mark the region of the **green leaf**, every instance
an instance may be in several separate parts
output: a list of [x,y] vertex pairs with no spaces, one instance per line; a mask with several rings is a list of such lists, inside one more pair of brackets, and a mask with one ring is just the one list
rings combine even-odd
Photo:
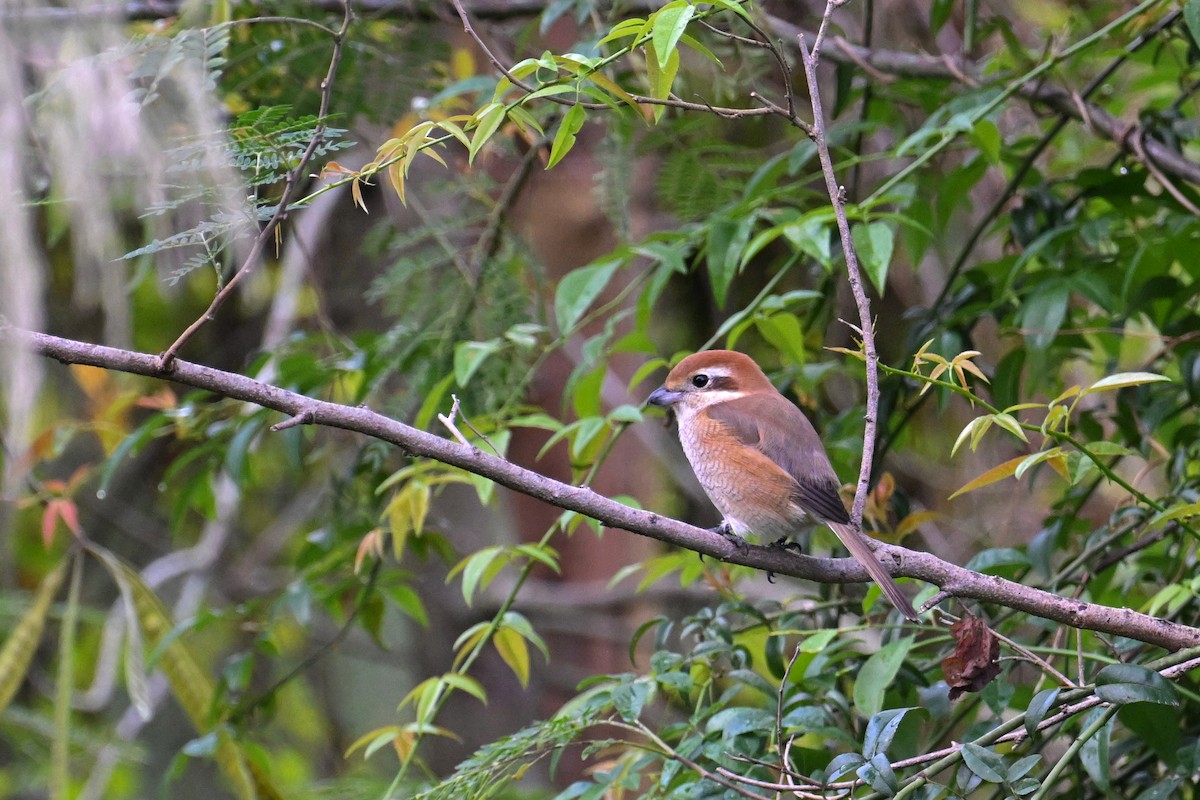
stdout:
[[748,12],[744,9],[743,5],[735,0],[712,0],[711,4],[718,7],[734,12],[748,21],[751,21]]
[[[628,652],[630,663],[636,666],[637,662],[637,646],[643,636],[653,628],[664,624],[669,625],[669,620],[662,616],[652,618],[643,623],[635,630],[630,641]],[[641,564],[635,563],[627,566],[617,573],[609,583],[610,588],[633,571],[641,568]]]
[[1029,442],[1018,420],[1014,417],[1005,413],[992,414],[992,419],[997,426],[1007,431],[1017,438],[1024,442]]
[[454,354],[454,372],[455,380],[460,387],[466,387],[475,371],[493,354],[499,349],[501,344],[499,340],[493,339],[486,341],[465,341],[457,344]]
[[977,572],[984,572],[1001,566],[1030,566],[1030,559],[1026,554],[1014,548],[990,548],[980,552],[971,558],[965,568]]
[[1154,671],[1138,664],[1113,664],[1105,667],[1097,674],[1096,681],[1097,686],[1096,693],[1102,699],[1115,705],[1138,702],[1147,702],[1175,706],[1179,704],[1178,694],[1173,684]]
[[739,217],[718,217],[710,221],[707,232],[707,262],[709,277],[715,299],[718,305],[723,307],[726,301],[729,289],[739,267],[741,254],[746,247],[754,224],[754,214],[746,214]]
[[775,723],[774,713],[761,708],[745,707],[735,707],[725,709],[713,715],[706,724],[706,731],[710,733],[720,732],[723,739],[727,742],[740,735],[757,731],[768,732],[774,729]]
[[669,57],[675,53],[678,42],[695,11],[693,6],[681,0],[677,0],[661,9],[653,15],[652,38],[653,47],[659,68],[665,71]]
[[561,279],[555,292],[555,314],[559,331],[564,334],[572,331],[579,320],[604,289],[622,263],[622,259],[614,258],[574,270]]
[[999,164],[1002,145],[1003,144],[1001,134],[995,123],[985,118],[976,122],[970,134],[970,138],[978,147],[988,162],[994,166]]
[[1049,710],[1055,706],[1059,693],[1059,688],[1050,688],[1041,691],[1034,696],[1027,709],[1024,724],[1027,732],[1032,738],[1036,733],[1037,729],[1044,719]]
[[837,629],[821,629],[813,632],[802,639],[798,647],[802,653],[817,653],[822,651],[831,643],[838,633]]
[[913,637],[906,637],[887,644],[868,658],[856,677],[853,694],[855,707],[867,717],[872,717],[881,711],[885,693],[897,674],[914,641]]
[[825,770],[827,779],[831,781],[838,781],[867,762],[859,753],[850,752],[837,755],[829,762]]
[[1042,756],[1036,753],[1021,758],[1008,767],[1006,775],[1006,780],[1010,783],[1014,783],[1025,777],[1040,761]]
[[145,662],[145,649],[143,645],[143,628],[139,615],[139,608],[134,594],[135,580],[139,582],[141,577],[128,568],[113,554],[97,547],[94,552],[109,571],[119,590],[121,607],[125,617],[127,638],[124,659],[126,686],[133,706],[144,719],[149,719],[152,713],[149,685]]
[[1019,323],[1026,332],[1026,339],[1033,350],[1044,350],[1055,338],[1065,318],[1070,297],[1070,291],[1064,282],[1048,282],[1038,286],[1036,290],[1024,299],[1024,304],[1018,312]]
[[882,754],[878,754],[868,762],[857,769],[856,774],[874,790],[886,797],[894,796],[899,788],[899,782],[886,756]]
[[714,63],[719,67],[724,67],[719,58],[701,42],[690,35],[684,33],[680,38],[680,42],[703,56]]
[[890,226],[882,222],[874,222],[867,224],[856,224],[852,229],[852,239],[862,267],[870,279],[877,293],[881,296],[885,293],[887,275],[894,248],[894,233]]
[[1200,48],[1200,0],[1189,0],[1185,3],[1183,12],[1186,25],[1197,48]]
[[[1084,742],[1080,750],[1080,761],[1096,786],[1103,792],[1107,792],[1111,783],[1110,745],[1113,722],[1111,718]],[[1106,715],[1111,714],[1111,709],[1097,708],[1086,714],[1081,725],[1086,728]]]
[[407,584],[401,584],[387,589],[387,594],[402,612],[422,626],[427,628],[429,624],[428,614],[420,594]]
[[[652,42],[646,44],[647,56],[647,74],[650,96],[657,99],[666,99],[669,95],[679,68],[680,61],[678,50],[672,50],[664,65],[661,67]],[[655,122],[659,121],[665,111],[665,106],[656,104],[652,107],[652,112]]]
[[639,18],[632,18],[623,21],[615,25],[600,41],[601,44],[621,38],[634,37],[639,37],[643,35],[642,30],[650,24],[647,20]]
[[654,682],[645,679],[621,684],[612,690],[611,696],[614,707],[625,722],[633,723],[639,719],[646,704],[652,698],[655,686]]
[[111,480],[117,468],[126,457],[139,452],[141,448],[158,430],[171,423],[171,419],[164,414],[156,414],[149,419],[135,432],[125,437],[105,462],[101,471],[97,494],[102,497],[107,494]]
[[1134,800],[1166,800],[1179,797],[1178,791],[1182,784],[1184,779],[1177,776],[1172,776],[1164,779],[1141,792]]
[[554,167],[572,148],[576,140],[576,136],[583,126],[586,120],[586,111],[583,105],[572,105],[564,116],[555,135],[546,169]]
[[783,236],[797,249],[816,260],[828,270],[832,267],[830,228],[830,221],[824,213],[810,212],[798,220],[783,227]]
[[907,713],[914,710],[913,708],[901,708],[884,710],[872,716],[867,725],[863,743],[863,754],[866,758],[870,759],[879,754],[885,753],[890,746],[896,732]]
[[991,750],[967,741],[963,746],[962,753],[964,763],[977,776],[990,783],[1003,783],[1008,772],[1003,757]]
[[485,587],[490,580],[507,561],[507,554],[501,546],[489,546],[478,551],[465,559],[447,574],[447,580],[453,577],[461,565],[462,569],[462,591],[464,600],[469,607],[472,603],[476,589]]
[[1059,447],[1055,447],[1047,450],[1040,451],[1029,456],[1022,460],[1014,472],[1014,477],[1020,479],[1028,469],[1040,463],[1050,460],[1056,459],[1061,460],[1065,458],[1064,451]]
[[474,158],[483,146],[499,128],[506,115],[506,109],[504,105],[499,103],[491,103],[478,111],[475,116],[477,124],[474,130],[469,149],[469,163],[473,163]]

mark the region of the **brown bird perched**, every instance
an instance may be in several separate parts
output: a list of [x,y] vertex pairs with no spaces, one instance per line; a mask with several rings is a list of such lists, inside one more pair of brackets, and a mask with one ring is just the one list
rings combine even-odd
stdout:
[[874,554],[864,535],[852,523],[839,494],[840,483],[821,442],[808,418],[773,386],[759,366],[748,356],[731,350],[702,351],[685,358],[671,370],[663,386],[652,393],[647,402],[675,411],[681,445],[703,489],[725,519],[719,531],[739,538],[751,534],[777,538],[780,546],[808,520],[828,525],[901,613],[912,621],[918,620],[913,606]]

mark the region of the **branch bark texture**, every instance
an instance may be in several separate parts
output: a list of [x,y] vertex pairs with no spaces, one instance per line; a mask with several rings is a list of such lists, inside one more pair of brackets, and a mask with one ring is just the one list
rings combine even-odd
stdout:
[[[36,332],[9,330],[9,338],[39,354],[67,364],[80,364],[170,381],[280,412],[301,423],[351,431],[394,444],[411,456],[429,458],[483,476],[507,488],[597,520],[602,523],[732,563],[822,583],[868,582],[869,576],[857,562],[848,558],[816,558],[758,545],[741,551],[719,534],[648,511],[635,509],[583,488],[559,482],[472,447],[435,436],[362,407],[354,407],[318,400],[241,375],[177,359],[168,374],[161,369],[159,356],[87,343]],[[1200,630],[1133,611],[1072,600],[1001,578],[973,572],[928,554],[880,543],[876,550],[893,576],[918,579],[939,586],[941,595],[993,603],[1073,627],[1122,636],[1173,650],[1200,645]]]

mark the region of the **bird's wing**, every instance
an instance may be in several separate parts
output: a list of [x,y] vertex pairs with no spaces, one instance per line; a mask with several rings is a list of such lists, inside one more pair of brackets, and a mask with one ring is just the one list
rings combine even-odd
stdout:
[[790,476],[795,484],[794,496],[797,503],[822,522],[848,523],[850,519],[839,493],[840,484],[817,434],[808,420],[796,406],[779,394],[752,394],[711,406],[708,410],[709,417],[723,425],[739,441],[758,450]]

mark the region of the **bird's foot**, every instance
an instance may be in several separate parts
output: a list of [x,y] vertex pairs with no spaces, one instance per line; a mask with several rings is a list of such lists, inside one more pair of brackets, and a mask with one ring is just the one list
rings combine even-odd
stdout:
[[733,545],[739,554],[745,554],[749,549],[749,544],[741,537],[734,532],[728,522],[723,522],[709,531],[719,534]]
[[[793,551],[797,553],[803,553],[800,543],[789,540],[787,536],[783,536],[769,544],[769,548],[787,551]],[[769,583],[774,583],[774,572],[767,571],[767,579]]]

